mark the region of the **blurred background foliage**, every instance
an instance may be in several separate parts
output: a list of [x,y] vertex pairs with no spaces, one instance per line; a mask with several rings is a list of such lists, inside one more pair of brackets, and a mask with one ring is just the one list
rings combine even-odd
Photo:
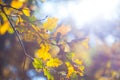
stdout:
[[[87,0],[84,1],[80,0],[26,0],[0,0],[0,4],[5,4],[10,5],[18,9],[25,8],[23,11],[24,15],[25,16],[20,16],[19,20],[18,21],[15,17],[14,19],[15,23],[19,25],[23,25],[25,26],[30,25],[25,23],[24,22],[24,20],[28,21],[32,24],[34,24],[41,27],[41,23],[46,22],[48,17],[54,17],[58,18],[58,26],[59,26],[56,31],[57,32],[62,32],[62,37],[71,44],[70,45],[74,52],[75,59],[78,58],[82,59],[83,62],[85,66],[85,71],[84,76],[76,78],[70,79],[71,80],[120,80],[120,48],[120,21],[119,17],[120,9],[120,5],[119,7],[120,2],[119,0],[115,0],[119,2],[114,2],[114,0],[101,0],[103,4],[104,5],[108,5],[108,7],[104,6],[97,7],[98,2],[97,4],[94,0],[89,0],[86,4]],[[34,69],[32,64],[32,60],[24,55],[24,51],[23,50],[19,44],[18,40],[15,35],[14,31],[11,28],[6,20],[7,20],[2,13],[2,8],[0,5],[0,80],[47,80],[43,73],[38,70],[37,69],[38,72]],[[29,27],[20,27],[16,28],[21,32],[23,30],[28,35],[20,34],[23,37],[24,43],[26,50],[29,54],[29,55],[33,56],[36,51],[36,49],[39,49],[39,45],[35,42],[37,41],[41,42],[39,41],[36,36],[34,39],[30,40],[32,36],[31,35],[35,36],[34,31],[29,32],[27,31],[32,29],[26,29]],[[108,8],[111,8],[112,4],[116,4],[115,8],[112,8],[113,10],[106,13],[99,12],[100,8],[102,10],[107,12]],[[13,11],[14,14],[23,14],[19,12],[15,12],[12,10],[8,11],[10,10],[5,9],[5,12],[10,16],[9,14]],[[56,76],[55,80],[58,80],[59,76],[58,77],[55,73],[54,75]],[[48,28],[48,30],[52,31],[52,26]],[[93,5],[92,3],[96,3],[95,4],[94,7],[89,7]],[[57,47],[53,46],[54,49],[59,50]],[[54,33],[53,36],[57,36],[57,33]],[[47,27],[46,23],[42,24],[46,27]],[[81,46],[80,44],[84,45],[85,47]],[[55,54],[51,54],[55,56],[57,55]],[[102,13],[100,14],[98,16],[98,13]],[[53,26],[57,24],[52,24]],[[65,80],[61,78],[60,80]],[[81,6],[76,6],[76,5],[80,5]],[[30,15],[34,15],[35,16],[30,16]],[[104,8],[107,10],[103,10]],[[24,24],[18,23],[20,22]],[[50,23],[47,25],[51,25]],[[27,36],[31,36],[30,38]],[[53,52],[54,50],[50,50]],[[65,50],[68,50],[68,46],[67,49]],[[61,72],[63,75],[64,73]],[[100,0],[97,1],[100,2]],[[35,20],[38,19],[38,21]],[[23,67],[24,64],[24,69]]]

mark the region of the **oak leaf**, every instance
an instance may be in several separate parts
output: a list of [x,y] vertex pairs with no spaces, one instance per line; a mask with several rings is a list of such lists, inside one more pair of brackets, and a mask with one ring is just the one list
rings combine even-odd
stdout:
[[51,30],[50,31],[54,30],[57,25],[58,19],[53,17],[54,18],[48,18],[46,22],[43,23],[43,27],[47,30]]
[[4,35],[8,30],[10,26],[8,21],[7,21],[5,22],[4,23],[1,27],[0,25],[0,35]]
[[62,63],[62,61],[60,59],[56,58],[52,58],[47,62],[47,66],[50,67],[57,67],[61,65]]
[[37,50],[35,54],[36,57],[39,58],[40,58],[44,61],[45,61],[51,58],[51,56],[49,52],[48,52],[50,48],[49,47],[48,45],[44,46],[45,45],[41,45],[41,49]]
[[18,9],[22,7],[23,5],[23,1],[16,0],[12,0],[11,5],[13,7]]
[[34,57],[34,62],[32,63],[34,67],[34,68],[39,69],[43,68],[43,65],[42,60],[35,58]]
[[70,77],[74,72],[75,71],[74,68],[70,63],[71,62],[67,62],[64,64],[66,64],[68,71],[66,77],[66,78],[70,78]]
[[45,68],[43,70],[44,74],[47,78],[49,80],[54,80],[54,78],[49,71]]
[[59,27],[58,28],[55,33],[54,36],[56,37],[58,33],[60,33],[62,37],[63,36],[67,34],[67,33],[71,31],[71,29],[70,25],[62,25]]
[[22,8],[23,13],[27,16],[30,16],[30,10],[28,8],[24,8],[23,10]]

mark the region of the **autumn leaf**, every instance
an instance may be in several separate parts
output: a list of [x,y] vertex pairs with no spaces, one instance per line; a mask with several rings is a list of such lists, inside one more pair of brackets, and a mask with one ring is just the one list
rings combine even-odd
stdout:
[[65,62],[65,63],[67,67],[68,72],[67,73],[66,78],[70,78],[70,77],[74,72],[75,71],[74,68],[70,63],[71,62]]
[[2,21],[5,22],[8,20],[4,14],[4,13],[1,12],[0,15]]
[[6,8],[5,6],[4,10],[7,15],[10,15],[13,10],[12,8]]
[[41,37],[46,40],[49,39],[50,35],[46,33],[43,33],[39,35],[41,36]]
[[36,53],[36,57],[43,59],[45,61],[51,58],[50,52],[49,54],[48,51],[46,51],[42,49],[38,50],[38,52]]
[[86,40],[81,41],[81,46],[82,44],[85,48],[89,48],[88,44],[89,40],[89,38],[84,39]]
[[76,59],[72,61],[75,62],[77,64],[82,65],[82,61],[78,59]]
[[76,64],[78,64],[78,67],[77,65],[78,70],[75,72],[81,76],[85,75],[84,74],[84,71],[85,67],[84,66],[80,60],[76,60]]
[[30,16],[30,10],[28,8],[24,8],[23,10],[22,8],[23,13],[27,16]]
[[8,21],[7,21],[5,22],[4,23],[1,27],[0,25],[0,35],[4,35],[8,30],[10,26]]
[[20,9],[18,8],[21,8],[23,5],[24,1],[16,0],[12,0],[11,5],[12,7]]
[[84,65],[78,67],[78,68],[82,73],[85,68],[84,66],[83,66]]
[[49,48],[50,50],[49,45],[43,46],[45,45],[41,45],[41,49],[37,50],[35,54],[36,57],[39,58],[43,59],[43,61],[45,61],[51,58],[51,56],[49,52],[48,53]]
[[13,34],[14,32],[13,28],[11,27],[8,28],[8,33]]
[[66,78],[71,78],[69,77],[73,75],[73,73],[80,74],[78,75],[83,76],[84,70],[85,67],[83,66],[81,62],[77,60],[76,62],[81,65],[76,65],[77,70],[74,69],[74,65],[70,65],[72,64],[69,62],[65,62],[66,66],[67,66],[68,72],[66,76]]
[[49,51],[52,57],[56,57],[60,51],[60,48],[57,46],[51,45],[51,47]]
[[47,62],[47,66],[50,67],[57,67],[61,65],[62,63],[62,61],[60,59],[56,58],[52,58]]
[[43,23],[43,27],[47,30],[48,30],[52,31],[54,28],[55,30],[55,28],[57,25],[58,19],[53,17],[54,18],[48,18],[46,22]]
[[83,72],[78,72],[79,75],[82,76],[84,75]]
[[61,33],[61,36],[63,36],[67,34],[67,33],[71,31],[71,29],[70,25],[61,25],[56,31],[54,34],[55,38],[57,35],[57,33]]

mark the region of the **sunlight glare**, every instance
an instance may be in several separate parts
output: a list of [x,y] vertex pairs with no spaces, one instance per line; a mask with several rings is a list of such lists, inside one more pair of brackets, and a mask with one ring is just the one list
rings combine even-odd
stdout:
[[49,2],[44,3],[43,8],[43,12],[44,12],[48,15],[53,16],[59,18],[59,20],[61,20],[65,18],[70,17],[75,21],[76,27],[80,29],[82,27],[86,24],[98,24],[95,22],[104,21],[102,22],[107,21],[113,21],[117,19],[118,19],[119,15],[118,11],[120,2],[119,0],[79,0],[78,2],[76,1],[71,1],[63,2],[65,1],[60,2],[56,3],[58,2],[53,2],[47,1]]
[[73,12],[75,12],[73,14],[75,15],[73,15],[75,18],[77,24],[79,25],[83,25],[87,23],[91,23],[92,22],[100,19],[109,20],[113,19],[115,15],[116,9],[118,5],[118,0],[83,0],[83,2],[82,0]]

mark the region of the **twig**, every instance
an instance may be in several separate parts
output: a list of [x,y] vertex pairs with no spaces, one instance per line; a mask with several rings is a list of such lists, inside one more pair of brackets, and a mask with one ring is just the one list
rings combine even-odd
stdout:
[[24,56],[23,63],[22,71],[24,72],[26,60],[26,56]]
[[3,7],[7,7],[12,8],[16,10],[21,11],[22,9],[20,7],[20,9],[12,7],[13,6],[8,5],[4,5],[0,4],[2,10]]
[[46,15],[43,19],[37,20],[35,21],[40,21],[40,22],[45,20],[49,17],[47,16]]
[[1,8],[2,11],[8,20],[16,35],[20,44],[23,49],[25,56],[29,57],[30,59],[34,60],[34,58],[28,54],[23,43],[19,34],[15,28],[11,21],[6,13],[3,8],[6,7],[0,4]]

